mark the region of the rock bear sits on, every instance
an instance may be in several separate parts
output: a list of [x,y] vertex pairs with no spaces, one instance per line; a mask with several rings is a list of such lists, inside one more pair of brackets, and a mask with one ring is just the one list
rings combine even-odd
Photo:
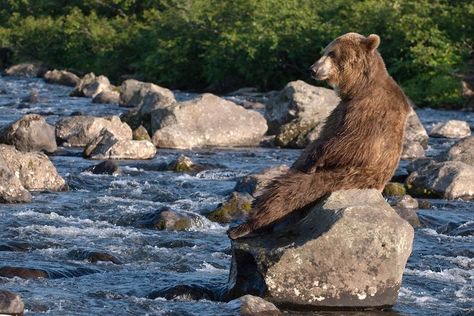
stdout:
[[327,81],[339,94],[341,101],[327,119],[319,138],[306,148],[287,173],[274,180],[255,201],[253,214],[246,223],[229,230],[229,238],[236,239],[276,222],[291,213],[311,205],[330,192],[347,189],[367,189],[371,188],[382,190],[395,171],[401,154],[405,122],[410,108],[406,97],[401,89],[388,73],[381,57],[377,50],[380,42],[379,36],[373,34],[366,37],[356,33],[348,33],[336,39],[327,46],[322,57],[311,68],[314,79]]

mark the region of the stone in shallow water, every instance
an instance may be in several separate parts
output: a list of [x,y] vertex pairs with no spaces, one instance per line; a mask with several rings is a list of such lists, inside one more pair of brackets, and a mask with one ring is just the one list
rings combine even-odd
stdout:
[[278,308],[274,304],[267,301],[259,297],[250,295],[245,295],[237,299],[231,301],[227,304],[233,305],[237,309],[239,314],[245,316],[277,316],[282,314]]
[[431,129],[430,136],[435,137],[457,138],[461,138],[466,137],[471,135],[470,127],[468,123],[464,121],[456,120],[450,120],[446,122],[442,122],[437,124]]
[[121,174],[121,171],[119,166],[115,161],[107,160],[95,165],[91,166],[84,169],[83,171],[88,171],[94,174],[107,174],[112,175]]
[[441,160],[458,161],[465,163],[474,167],[474,136],[469,136],[458,141],[450,148],[439,157]]
[[120,260],[116,257],[108,253],[104,252],[96,251],[92,251],[81,249],[77,249],[73,250],[68,253],[68,257],[74,260],[85,260],[91,263],[104,262],[111,262],[115,264],[121,264]]
[[24,311],[24,304],[21,298],[18,294],[8,291],[4,290],[0,290],[0,314],[15,315],[22,315]]
[[229,281],[227,298],[231,299],[246,294],[259,295],[274,303],[285,305],[314,308],[378,308],[395,304],[400,286],[404,268],[411,251],[414,233],[413,228],[390,207],[379,192],[375,190],[349,190],[335,192],[302,214],[294,214],[293,218],[275,227],[273,232],[265,232],[258,236],[238,239],[232,243],[233,256]]
[[63,70],[59,70],[56,69],[48,71],[44,74],[44,79],[47,83],[63,85],[75,87],[77,85],[81,82],[81,80],[78,76],[73,73]]
[[188,285],[186,284],[176,285],[177,286],[170,287],[155,291],[149,294],[148,298],[153,299],[160,297],[164,298],[168,300],[183,300],[185,301],[207,299],[205,300],[215,300],[215,295],[213,291],[205,287],[198,285],[192,284]]

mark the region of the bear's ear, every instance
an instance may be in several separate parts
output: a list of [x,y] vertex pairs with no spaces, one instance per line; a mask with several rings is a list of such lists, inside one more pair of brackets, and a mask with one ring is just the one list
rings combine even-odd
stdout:
[[370,34],[366,39],[365,42],[368,49],[368,50],[372,52],[376,50],[378,47],[380,43],[380,38],[378,35],[374,34]]

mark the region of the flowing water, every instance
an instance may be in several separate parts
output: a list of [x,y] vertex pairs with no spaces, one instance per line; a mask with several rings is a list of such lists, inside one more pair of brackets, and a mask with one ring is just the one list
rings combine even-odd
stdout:
[[[20,293],[26,304],[27,314],[78,315],[236,315],[235,305],[207,300],[194,301],[190,300],[168,301],[162,298],[153,299],[147,298],[151,292],[180,284],[195,284],[214,289],[221,287],[227,282],[230,262],[230,243],[225,234],[227,227],[208,221],[204,215],[226,199],[239,177],[276,165],[293,163],[301,151],[295,150],[256,148],[247,149],[184,151],[159,149],[155,159],[148,161],[118,161],[124,173],[120,175],[94,175],[82,170],[99,162],[83,159],[79,149],[61,149],[50,158],[71,187],[68,192],[34,194],[32,204],[0,205],[0,266],[17,266],[47,270],[50,277],[38,279],[0,278],[0,287]],[[391,311],[377,312],[378,315],[474,315],[474,202],[431,200],[432,208],[417,211],[424,226],[416,230],[414,246],[405,271],[398,301]],[[0,87],[6,94],[0,95],[0,125],[12,122],[27,113],[41,113],[51,123],[74,112],[99,116],[118,114],[126,110],[115,105],[92,104],[89,99],[68,97],[71,88],[46,84],[41,79],[0,78]],[[161,231],[133,227],[137,216],[157,210],[167,205],[178,212],[193,214],[196,219],[191,230],[184,232]],[[183,153],[199,163],[214,165],[217,167],[193,175],[163,171],[161,166]],[[474,123],[474,113],[429,110],[418,110],[421,119],[427,128],[435,122],[456,118]],[[120,262],[116,264],[109,262],[91,263],[74,255],[81,250],[106,252],[115,256]],[[452,140],[430,139],[429,155],[433,155],[452,144]],[[32,89],[38,90],[40,99],[35,105],[22,102]],[[338,312],[315,312],[298,315],[339,315]],[[181,99],[189,95],[177,93]]]

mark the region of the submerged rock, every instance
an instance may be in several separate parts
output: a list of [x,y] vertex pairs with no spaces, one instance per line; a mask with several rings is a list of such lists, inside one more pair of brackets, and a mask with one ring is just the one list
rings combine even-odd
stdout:
[[450,121],[438,123],[431,129],[430,136],[434,137],[457,138],[461,138],[466,137],[471,135],[471,132],[469,124],[467,122],[458,120],[448,120]]
[[214,292],[209,289],[202,286],[197,285],[193,284],[190,285],[184,284],[170,287],[155,291],[149,294],[148,298],[153,299],[160,298],[164,298],[168,300],[182,300],[186,301],[195,300],[200,300],[204,299],[209,300],[215,300],[215,296]]
[[5,290],[0,290],[0,314],[11,315],[23,315],[24,311],[24,304],[21,298],[18,294]]
[[92,251],[81,249],[77,249],[69,252],[67,256],[71,259],[74,260],[85,260],[91,263],[104,262],[111,262],[115,264],[121,264],[120,260],[114,256],[108,253],[104,252],[96,251]]
[[156,147],[151,142],[143,140],[143,141],[130,140],[130,139],[125,140],[119,139],[113,134],[106,129],[103,129],[99,136],[87,145],[84,151],[84,156],[93,159],[98,159],[102,160],[107,159],[133,159],[137,160],[148,159],[152,159],[156,153]]
[[43,75],[47,70],[47,69],[43,64],[39,63],[19,63],[21,64],[14,65],[10,67],[5,70],[5,75],[9,76],[30,77],[39,77]]
[[231,147],[236,146],[254,146],[258,145],[267,129],[266,121],[258,112],[247,110],[231,102],[211,94],[204,94],[192,100],[174,104],[168,107],[158,109],[152,112],[152,129],[156,131],[152,138],[153,142],[157,147],[174,148],[195,148],[213,146]]
[[250,295],[245,295],[237,299],[228,302],[229,305],[235,306],[235,309],[238,311],[239,315],[246,316],[277,316],[282,315],[281,311],[273,304],[259,297]]
[[20,181],[24,188],[30,191],[63,191],[67,189],[67,185],[65,181],[58,173],[56,169],[49,159],[44,153],[34,152],[23,153],[18,151],[12,146],[4,145],[0,145],[0,160],[3,160],[6,166]]
[[257,236],[238,239],[232,242],[232,259],[227,298],[231,299],[245,294],[260,295],[274,303],[309,308],[378,308],[395,305],[405,265],[410,254],[414,235],[413,228],[394,211],[385,201],[377,190],[348,190],[334,192],[306,212],[294,214],[292,218],[274,228],[273,232],[267,232]]
[[453,199],[462,198],[460,199],[470,200],[474,198],[474,167],[458,161],[439,162],[429,162],[421,166],[415,171],[410,174],[406,181],[408,192],[415,197],[425,197]]
[[465,163],[474,167],[474,136],[470,136],[460,140],[453,145],[450,149],[442,154],[441,154],[440,160],[459,161]]
[[0,203],[25,203],[30,202],[32,198],[30,193],[25,189],[21,183],[20,179],[8,168],[5,162],[1,156],[0,158]]
[[118,116],[102,117],[84,116],[80,115],[78,116],[73,116],[64,118],[58,121],[56,125],[56,137],[63,142],[63,146],[83,147],[87,145],[96,138],[97,138],[104,128],[114,135],[117,139],[126,140],[132,140],[132,130],[126,123],[122,123]]
[[91,166],[84,169],[83,171],[88,171],[94,174],[105,174],[114,175],[121,174],[121,171],[119,165],[115,162],[110,160],[106,160],[96,165]]
[[48,277],[48,273],[44,270],[31,268],[22,267],[4,266],[5,267],[0,267],[0,275],[1,277],[12,278],[17,277],[25,279],[43,278],[47,278]]
[[183,214],[178,213],[164,206],[163,208],[155,212],[145,214],[139,219],[135,225],[136,227],[163,230],[181,231],[188,230],[193,225],[193,220],[190,216]]
[[78,76],[73,73],[63,70],[59,70],[56,69],[48,71],[44,74],[44,79],[47,83],[56,84],[75,87],[79,84],[80,84],[81,80]]
[[[334,91],[326,88],[312,86],[302,81],[295,81],[287,84],[284,89],[270,99],[266,105],[265,118],[267,119],[269,128],[269,134],[276,134],[276,142],[278,146],[301,148],[305,147],[309,141],[316,139],[318,135],[323,123],[333,109],[336,107],[340,100]],[[307,135],[311,135],[310,140]]]
[[23,152],[34,151],[44,151],[50,153],[55,152],[57,148],[55,133],[55,128],[47,123],[42,116],[35,114],[28,114],[0,131],[0,142],[3,143],[15,146],[16,149]]

